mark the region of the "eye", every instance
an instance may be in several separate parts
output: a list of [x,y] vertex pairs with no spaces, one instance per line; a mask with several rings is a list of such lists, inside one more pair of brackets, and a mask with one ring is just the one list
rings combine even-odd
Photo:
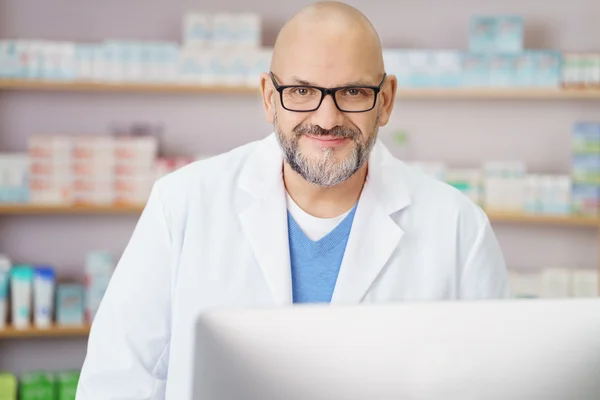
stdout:
[[311,90],[309,88],[303,87],[298,87],[293,89],[292,93],[301,96],[305,96],[311,94]]
[[350,96],[357,96],[361,94],[362,94],[360,89],[354,88],[350,88],[346,90],[346,94]]

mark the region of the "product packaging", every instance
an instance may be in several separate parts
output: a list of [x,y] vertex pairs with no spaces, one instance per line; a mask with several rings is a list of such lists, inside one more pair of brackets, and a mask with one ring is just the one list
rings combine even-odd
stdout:
[[7,256],[0,254],[0,329],[2,329],[6,326],[8,314],[8,303],[9,289],[10,277],[11,261]]
[[0,373],[0,400],[17,400],[17,391],[18,385],[17,380],[15,376],[9,373]]
[[34,297],[34,323],[37,328],[46,328],[51,327],[54,308],[55,290],[56,279],[54,270],[48,266],[36,266],[34,272],[33,299]]
[[11,292],[12,314],[12,320],[13,326],[17,329],[24,329],[30,327],[31,313],[31,304],[33,277],[33,268],[29,265],[15,265],[11,271]]
[[469,30],[469,51],[473,53],[490,53],[495,51],[495,41],[497,26],[496,28],[497,22],[496,18],[489,16],[475,16],[471,18]]
[[85,286],[86,290],[85,309],[85,314],[86,320],[90,323],[92,322],[98,309],[109,284],[115,265],[113,257],[105,251],[95,251],[87,254],[86,258],[85,273]]
[[524,45],[524,21],[522,17],[518,16],[508,16],[500,16],[496,17],[494,37],[494,51],[499,53],[508,54],[522,53]]
[[21,376],[19,386],[20,400],[55,400],[55,383],[52,374],[45,372],[29,372],[31,373],[26,373]]
[[56,321],[58,325],[65,326],[80,326],[84,324],[84,288],[82,285],[74,284],[60,284],[57,286],[56,307]]
[[78,382],[79,381],[80,373],[76,371],[66,371],[64,372],[60,372],[56,374],[56,400],[75,400]]

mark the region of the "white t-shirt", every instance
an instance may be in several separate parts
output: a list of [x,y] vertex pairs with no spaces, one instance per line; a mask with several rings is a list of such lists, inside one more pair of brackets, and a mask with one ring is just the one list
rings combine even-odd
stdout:
[[336,228],[341,223],[351,210],[349,210],[345,213],[339,216],[332,218],[317,218],[307,213],[298,206],[287,193],[287,206],[288,210],[295,221],[310,240],[317,241],[321,239]]

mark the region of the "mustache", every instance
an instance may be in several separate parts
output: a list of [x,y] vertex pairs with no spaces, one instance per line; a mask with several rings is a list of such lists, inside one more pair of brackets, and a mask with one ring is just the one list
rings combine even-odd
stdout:
[[296,135],[326,136],[334,138],[348,138],[355,139],[360,137],[361,133],[359,130],[345,127],[337,126],[331,129],[327,130],[320,127],[316,125],[299,125],[293,130]]

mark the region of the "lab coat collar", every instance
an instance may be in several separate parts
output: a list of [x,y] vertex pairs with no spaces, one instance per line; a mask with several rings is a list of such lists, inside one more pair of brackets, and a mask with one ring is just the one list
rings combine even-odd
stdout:
[[[332,301],[336,303],[359,302],[377,278],[389,258],[398,246],[404,231],[389,217],[411,204],[408,188],[403,178],[404,165],[390,154],[383,144],[376,142],[369,160],[367,180],[360,197]],[[243,166],[239,179],[239,187],[254,198],[239,214],[242,227],[278,305],[292,303],[292,290],[287,223],[286,194],[282,176],[283,156],[274,133],[265,139],[258,143]]]

